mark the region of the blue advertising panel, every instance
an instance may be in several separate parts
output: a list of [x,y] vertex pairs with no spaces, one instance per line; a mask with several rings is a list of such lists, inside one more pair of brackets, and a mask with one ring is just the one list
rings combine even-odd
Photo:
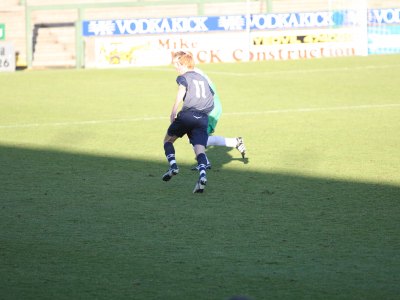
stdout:
[[370,54],[389,54],[400,53],[400,25],[395,26],[376,26],[368,28],[368,43],[369,47],[368,52]]
[[379,25],[383,25],[400,24],[400,8],[392,8],[390,9],[373,9],[368,11],[368,23],[370,26]]
[[331,12],[288,13],[272,14],[255,14],[250,16],[248,22],[246,15],[216,16],[198,16],[192,17],[158,18],[126,19],[104,20],[93,20],[83,21],[83,36],[113,36],[126,35],[176,33],[197,33],[219,31],[241,31],[246,30],[248,25],[250,30],[296,29],[309,28],[329,28],[341,26],[352,25],[352,18],[348,11],[333,11]]
[[388,9],[377,9],[369,10],[368,15],[368,47],[369,45],[368,54],[385,54],[400,53],[400,8],[390,8]]

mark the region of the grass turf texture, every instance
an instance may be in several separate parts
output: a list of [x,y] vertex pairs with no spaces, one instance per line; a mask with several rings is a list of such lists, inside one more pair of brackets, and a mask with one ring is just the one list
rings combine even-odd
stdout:
[[193,151],[185,139],[176,142],[177,158],[182,172],[167,183],[160,180],[167,167],[162,143],[176,91],[175,72],[171,67],[112,70],[81,70],[27,71],[0,75],[2,86],[0,90],[0,280],[1,299],[226,299],[233,295],[247,295],[255,299],[396,299],[400,293],[400,204],[400,141],[399,56],[372,56],[367,57],[298,61],[210,65],[201,66],[216,83],[223,102],[224,112],[216,134],[231,137],[243,135],[248,149],[248,160],[243,161],[235,149],[212,147],[207,150],[214,168],[208,172],[209,183],[203,195],[191,195],[198,174],[189,170],[194,163]]

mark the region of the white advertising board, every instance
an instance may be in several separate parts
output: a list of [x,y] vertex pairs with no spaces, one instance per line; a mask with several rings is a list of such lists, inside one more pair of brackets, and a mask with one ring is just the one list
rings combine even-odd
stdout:
[[14,46],[10,43],[0,42],[0,72],[10,72],[15,71],[16,67],[15,62],[15,53]]
[[192,53],[197,63],[223,63],[247,61],[284,60],[347,56],[357,55],[357,34],[351,29],[310,29],[308,30],[297,30],[272,32],[268,31],[260,31],[248,33],[238,32],[183,34],[134,36],[122,38],[118,37],[111,37],[97,38],[95,45],[95,67],[102,68],[136,66],[159,66],[171,64],[172,54],[177,51],[187,51]]

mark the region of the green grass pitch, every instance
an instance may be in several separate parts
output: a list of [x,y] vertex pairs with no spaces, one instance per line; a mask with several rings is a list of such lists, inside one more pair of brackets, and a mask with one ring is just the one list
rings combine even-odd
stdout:
[[235,295],[246,295],[254,300],[269,299],[398,299],[400,290],[400,55],[254,63],[201,65],[217,85],[224,109],[216,134],[228,137],[244,136],[249,158],[243,160],[236,149],[211,147],[206,151],[214,167],[208,173],[209,182],[203,195],[191,194],[198,174],[189,169],[195,163],[192,149],[185,138],[175,142],[181,173],[166,184],[160,177],[168,169],[162,145],[177,87],[175,82],[176,74],[172,66],[110,70],[42,70],[0,74],[0,299],[187,299],[223,300]]

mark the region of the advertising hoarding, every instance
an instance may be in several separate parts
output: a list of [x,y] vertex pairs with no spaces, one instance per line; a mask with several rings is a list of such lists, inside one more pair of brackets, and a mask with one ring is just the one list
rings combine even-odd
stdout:
[[369,44],[368,53],[371,54],[387,54],[400,53],[400,8],[392,9],[378,9],[370,10],[368,16],[368,46]]
[[15,53],[14,46],[10,43],[0,42],[0,72],[4,72],[15,71],[16,67],[15,62]]
[[[197,63],[207,63],[302,59],[361,55],[366,55],[367,46],[370,53],[391,53],[399,49],[399,29],[393,25],[400,24],[400,9],[377,9],[368,11],[368,16],[363,11],[347,10],[295,13],[239,15],[227,16],[203,16],[172,18],[150,18],[83,21],[83,35],[88,39],[94,39],[92,54],[95,58],[86,67],[94,67],[160,66],[170,64],[173,52],[181,50],[192,52]],[[367,18],[360,25],[360,17],[363,12]],[[364,24],[368,18],[368,33]]]
[[314,28],[327,28],[352,26],[356,19],[354,16],[355,11],[324,11],[322,12],[266,14],[253,14],[248,17],[244,15],[220,16],[203,16],[172,18],[154,18],[132,19],[97,20],[83,21],[82,25],[83,31],[83,36],[116,36],[145,34],[200,33],[220,31],[244,31],[248,28],[250,30],[264,30]]
[[284,60],[329,57],[348,56],[357,55],[357,49],[353,38],[355,34],[352,30],[336,29],[325,30],[283,31],[276,32],[272,35],[267,31],[250,32],[250,41],[248,34],[241,32],[197,34],[162,35],[135,36],[124,38],[109,37],[96,39],[95,47],[96,67],[154,66],[171,64],[171,58],[173,53],[181,50],[191,52],[197,63],[226,63],[248,61]]

